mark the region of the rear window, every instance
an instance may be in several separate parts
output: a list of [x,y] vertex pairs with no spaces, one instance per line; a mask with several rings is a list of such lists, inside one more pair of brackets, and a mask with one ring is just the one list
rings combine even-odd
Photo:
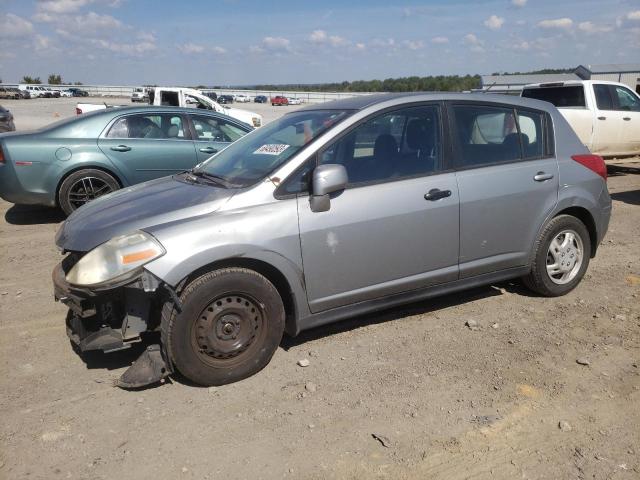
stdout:
[[586,107],[584,89],[582,85],[575,85],[573,86],[561,86],[551,87],[529,88],[523,90],[522,97],[546,101],[557,107]]

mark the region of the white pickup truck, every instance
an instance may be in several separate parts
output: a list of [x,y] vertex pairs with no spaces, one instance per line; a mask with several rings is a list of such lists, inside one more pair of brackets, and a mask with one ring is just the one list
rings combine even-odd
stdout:
[[[234,118],[257,128],[262,125],[262,115],[242,109],[236,109],[221,105],[215,101],[194,89],[175,87],[157,87],[148,91],[150,105],[163,106],[174,106],[212,110]],[[78,103],[76,107],[76,113],[80,114],[107,108],[117,108],[117,106],[112,106],[105,103],[100,104],[82,103]]]
[[615,157],[640,155],[640,97],[624,84],[604,81],[586,80],[570,81],[527,85],[523,89],[521,96],[547,101],[555,105],[572,127],[580,139],[591,152],[606,157]]

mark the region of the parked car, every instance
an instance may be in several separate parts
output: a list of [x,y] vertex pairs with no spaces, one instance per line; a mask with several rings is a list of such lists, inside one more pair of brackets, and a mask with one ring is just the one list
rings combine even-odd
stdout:
[[219,95],[217,99],[217,102],[220,104],[230,104],[234,102],[234,99],[232,95]]
[[21,90],[29,92],[30,96],[30,98],[36,98],[43,97],[45,96],[45,92],[43,88],[39,86],[35,85],[26,84],[22,84],[17,87]]
[[50,87],[43,87],[45,91],[49,94],[49,98],[60,98],[61,96],[60,91],[56,89],[54,89]]
[[265,367],[280,343],[284,330],[291,335],[334,321],[481,285],[522,277],[526,285],[542,296],[564,295],[578,285],[607,230],[611,209],[603,158],[590,154],[555,107],[545,102],[496,95],[439,93],[435,94],[379,94],[314,105],[289,113],[248,135],[190,171],[113,193],[76,211],[59,227],[55,244],[68,255],[53,273],[55,297],[70,307],[68,334],[81,350],[115,350],[127,348],[147,331],[161,331],[161,343],[150,347],[120,379],[120,386],[133,387],[156,381],[176,370],[198,385],[219,385],[243,379]]
[[67,89],[58,89],[57,91],[59,92],[61,97],[73,97],[73,96],[72,92]]
[[[202,95],[199,91],[193,89],[178,87],[157,87],[149,91],[149,102],[151,105],[189,107],[207,110],[211,110],[234,118],[256,128],[262,126],[262,115],[242,109],[237,109],[222,105],[206,96]],[[114,107],[105,103],[98,104],[78,103],[76,107],[76,113],[81,114],[91,111]]]
[[17,94],[19,99],[30,99],[31,95],[29,91],[25,90],[20,90],[19,88],[15,87],[5,87],[6,89],[11,91]]
[[254,97],[254,103],[267,103],[268,101],[268,100],[267,96],[262,95],[258,95]]
[[217,101],[218,96],[216,93],[216,92],[209,90],[201,90],[200,93],[205,96],[212,100]]
[[272,106],[285,106],[289,105],[289,101],[288,101],[287,97],[281,96],[275,96],[271,98],[271,102]]
[[87,91],[74,87],[67,88],[71,93],[73,97],[88,97],[89,95]]
[[146,103],[149,101],[149,97],[146,88],[134,88],[131,97],[131,102],[133,103],[138,102],[142,102]]
[[290,105],[300,105],[302,104],[302,100],[298,98],[294,97],[289,97],[287,98],[289,106]]
[[521,96],[547,101],[555,105],[573,128],[582,142],[593,153],[608,157],[640,155],[640,96],[624,84],[613,82],[591,80],[593,81],[574,81],[547,83],[528,85],[524,87]]
[[241,94],[234,96],[234,101],[240,103],[248,103],[250,102],[250,98],[247,95]]
[[67,214],[91,200],[123,187],[188,170],[252,130],[251,126],[214,112],[180,108],[147,106],[108,109],[61,121],[36,132],[0,137],[0,151],[3,162],[0,166],[0,197],[12,203],[58,206]]
[[[15,131],[14,119],[12,113],[8,110],[1,106],[0,107],[0,133],[11,132]],[[2,155],[2,151],[0,149],[0,176],[2,173],[2,166],[5,161]]]
[[20,99],[21,95],[16,91],[10,87],[6,87],[0,86],[0,99]]

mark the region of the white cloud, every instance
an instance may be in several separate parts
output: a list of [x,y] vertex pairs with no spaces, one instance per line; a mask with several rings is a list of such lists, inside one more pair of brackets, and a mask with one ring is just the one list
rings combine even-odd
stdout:
[[319,45],[330,45],[334,47],[345,45],[349,42],[342,37],[335,35],[328,35],[326,31],[322,30],[315,30],[310,34],[308,38],[309,42]]
[[34,49],[39,52],[50,49],[51,45],[51,39],[48,37],[39,34],[35,36],[34,43]]
[[578,24],[578,29],[588,34],[594,34],[610,32],[613,28],[611,26],[603,25],[597,25],[590,21],[586,21]]
[[19,16],[9,13],[0,17],[0,38],[18,38],[27,36],[33,33],[33,24]]
[[225,48],[218,46],[214,46],[212,47],[211,48],[211,52],[215,54],[222,55],[227,53],[227,51]]
[[417,50],[423,49],[425,46],[423,41],[421,40],[414,41],[410,40],[403,41],[403,45],[410,50],[416,51]]
[[185,54],[194,54],[203,53],[205,49],[205,47],[204,46],[192,43],[185,43],[187,44],[180,45],[176,48],[180,51]]
[[449,43],[449,39],[447,37],[441,36],[436,36],[431,39],[431,43],[436,44],[445,44]]
[[640,25],[640,10],[636,10],[638,11],[633,11],[629,12],[621,17],[617,18],[616,24],[618,27],[627,28],[632,28]]
[[484,21],[484,25],[488,28],[492,30],[499,30],[503,25],[505,21],[505,19],[496,15],[491,15],[489,18]]
[[69,13],[74,12],[78,10],[89,3],[91,0],[39,0],[37,6],[38,10],[42,12],[46,12],[58,14],[63,13]]
[[94,46],[120,54],[127,56],[141,56],[157,49],[157,47],[154,42],[143,41],[135,43],[126,43],[112,42],[100,39],[92,39],[90,41]]
[[564,17],[565,18],[553,19],[548,19],[538,22],[538,27],[545,29],[562,29],[566,30],[571,28],[573,26],[573,22],[570,18]]
[[464,45],[468,46],[471,51],[477,53],[483,53],[485,50],[483,46],[484,42],[478,38],[475,34],[469,33],[463,37],[462,42]]
[[33,17],[34,21],[42,23],[49,23],[53,25],[58,29],[71,33],[76,34],[96,35],[97,33],[107,31],[111,36],[114,30],[122,29],[125,25],[119,20],[107,14],[100,14],[92,11],[82,15],[57,15],[44,12],[36,13]]
[[363,43],[356,43],[355,45],[355,49],[359,51],[364,51],[366,49],[366,45]]
[[268,36],[264,37],[260,46],[254,46],[249,48],[253,52],[259,53],[264,51],[283,52],[287,52],[291,51],[291,43],[289,39],[282,37],[274,37]]
[[511,0],[511,4],[517,7],[523,7],[526,5],[527,1],[528,0]]
[[139,32],[136,37],[140,40],[144,40],[150,42],[155,42],[156,38],[154,34],[149,32]]
[[396,43],[394,38],[389,38],[385,39],[375,39],[370,42],[371,47],[382,48],[394,48],[396,44]]

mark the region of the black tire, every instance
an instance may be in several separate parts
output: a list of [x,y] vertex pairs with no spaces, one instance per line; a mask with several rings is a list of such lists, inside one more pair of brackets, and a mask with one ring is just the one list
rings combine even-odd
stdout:
[[[559,215],[548,223],[539,236],[534,247],[534,256],[530,273],[522,280],[529,289],[544,296],[553,297],[564,295],[574,289],[580,282],[588,267],[592,248],[588,230],[582,221],[572,215]],[[566,283],[562,284],[555,283],[547,271],[547,261],[549,249],[552,241],[564,230],[570,230],[579,236],[582,246],[582,262],[574,277]]]
[[[95,169],[84,169],[71,173],[62,183],[59,188],[58,195],[58,202],[60,207],[67,216],[83,204],[101,196],[119,189],[120,186],[117,180],[111,175],[101,170]],[[83,182],[88,186],[85,191],[82,186]]]
[[161,327],[162,341],[167,359],[175,369],[191,381],[204,386],[217,386],[238,381],[257,373],[267,365],[280,344],[285,326],[285,313],[282,300],[277,290],[268,279],[254,271],[242,268],[225,268],[204,274],[187,285],[180,295],[182,309],[179,313],[172,303],[167,303],[163,309]]

